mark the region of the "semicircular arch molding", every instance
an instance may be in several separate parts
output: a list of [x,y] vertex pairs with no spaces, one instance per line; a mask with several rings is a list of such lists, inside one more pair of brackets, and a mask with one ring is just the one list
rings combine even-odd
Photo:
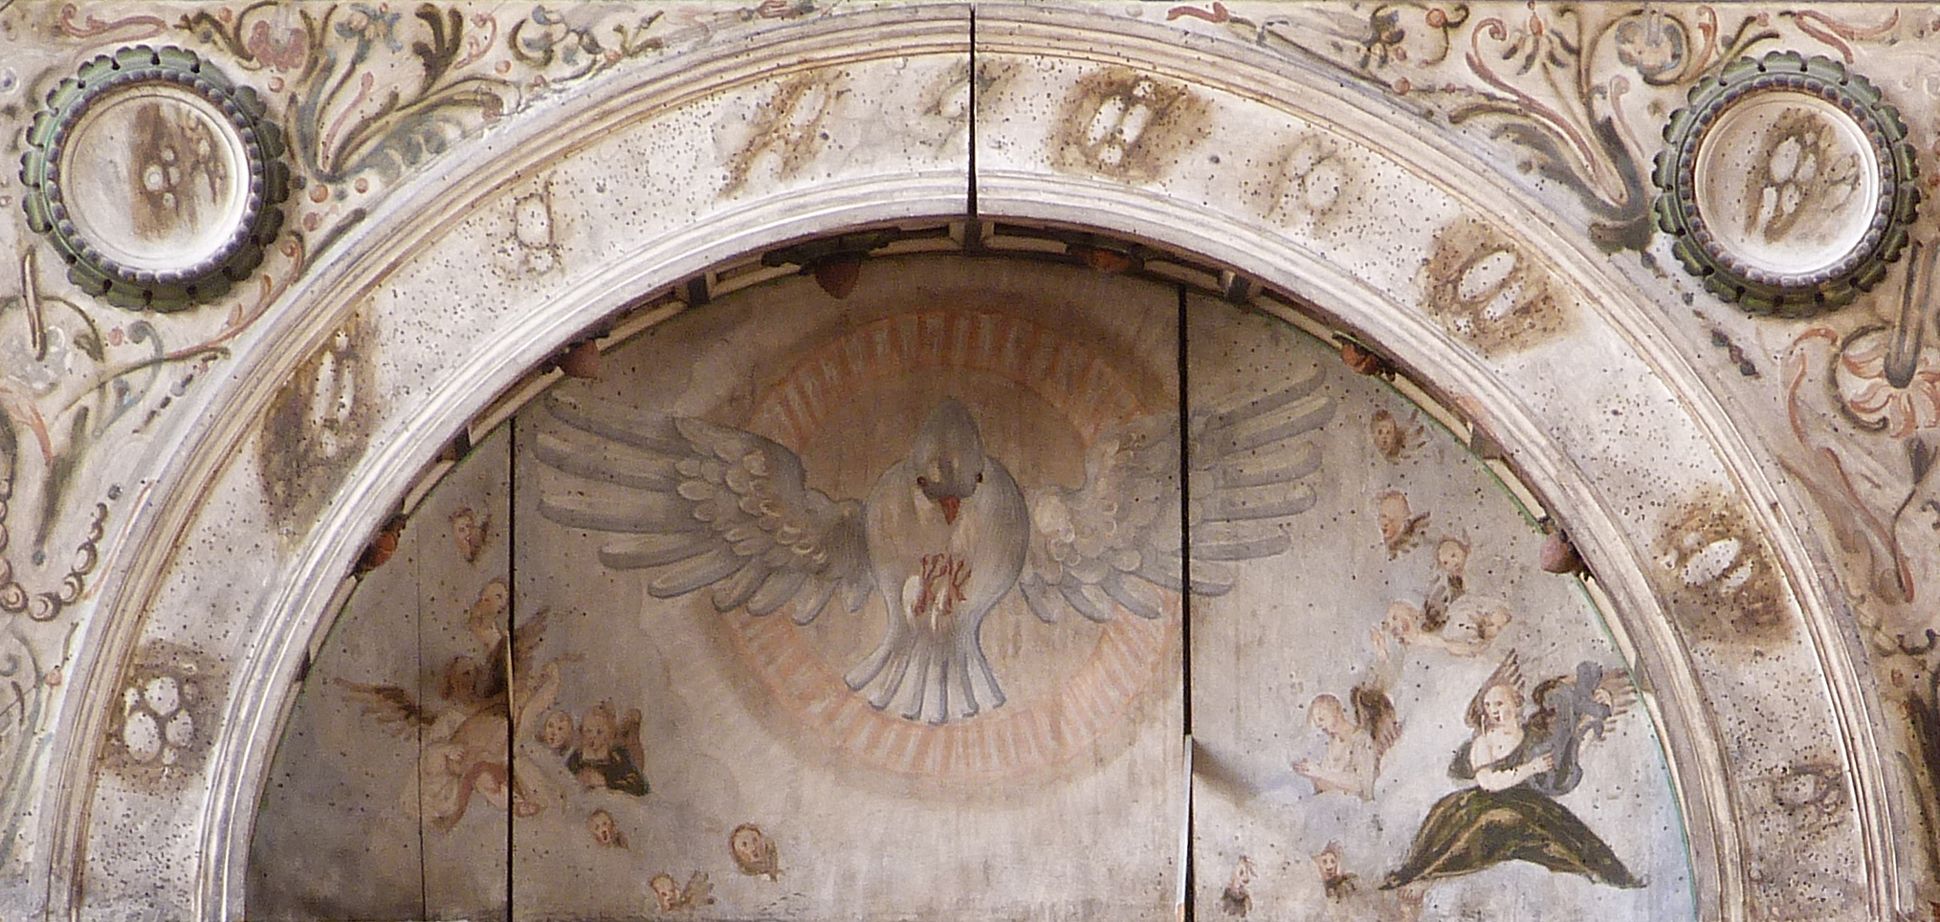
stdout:
[[[50,867],[85,869],[52,889],[57,910],[159,904],[199,917],[238,918],[257,794],[309,650],[326,629],[343,576],[443,447],[533,368],[637,305],[734,258],[849,229],[931,219],[1032,220],[1086,227],[1192,254],[1299,300],[1428,384],[1502,450],[1566,528],[1610,595],[1671,749],[1704,918],[1745,918],[1753,905],[1856,918],[1885,916],[1895,884],[1882,774],[1866,728],[1868,703],[1800,540],[1781,517],[1754,454],[1625,285],[1479,159],[1418,132],[1385,102],[1236,45],[1022,7],[979,7],[973,72],[969,8],[940,6],[833,16],[762,45],[694,49],[678,60],[617,70],[451,154],[469,168],[422,175],[398,190],[238,343],[235,383],[212,397],[124,543],[85,646],[96,659],[61,718],[58,784],[40,822],[51,835]],[[107,731],[123,689],[160,650],[200,656],[214,729],[198,768],[155,785],[113,771]],[[277,451],[279,393],[308,360],[336,346],[366,371],[350,418],[364,449],[308,473],[307,499],[271,496],[261,460]],[[1758,558],[1760,618],[1749,632],[1716,620],[1724,603],[1664,564],[1694,514],[1719,511]],[[1767,776],[1815,760],[1837,766],[1853,800],[1808,843],[1791,836]],[[1342,189],[1328,202],[1298,201],[1291,153],[1304,144],[1335,159]],[[1519,292],[1501,323],[1469,269],[1504,253]],[[548,208],[544,259],[519,260],[518,202],[541,194]],[[1073,138],[1059,129],[1155,99],[1164,110]],[[779,106],[783,120],[739,136],[722,156],[717,132]],[[1775,700],[1793,719],[1781,728],[1765,717]]]

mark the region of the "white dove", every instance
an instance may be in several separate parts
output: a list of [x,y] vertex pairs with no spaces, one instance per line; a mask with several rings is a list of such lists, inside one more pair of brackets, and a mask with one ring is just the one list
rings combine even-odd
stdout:
[[916,435],[909,457],[882,473],[865,504],[864,532],[872,568],[891,614],[879,649],[846,675],[850,688],[870,692],[870,702],[881,709],[893,701],[914,667],[915,699],[905,715],[940,722],[948,716],[971,717],[984,705],[999,706],[1005,700],[979,641],[983,618],[1019,579],[1030,544],[1031,522],[1024,495],[1003,465],[985,454],[978,427],[967,409],[953,398],[938,404]]
[[[1279,524],[1313,505],[1320,452],[1298,439],[1331,419],[1334,402],[1318,390],[1318,369],[1270,393],[1225,408],[1190,414],[1191,503],[1181,503],[1179,417],[1163,413],[1136,419],[1101,435],[1087,452],[1085,484],[1021,489],[1001,462],[987,455],[974,416],[956,399],[941,400],[914,438],[908,456],[881,473],[865,501],[835,500],[807,486],[799,456],[768,438],[697,419],[590,405],[556,392],[546,404],[560,426],[542,428],[533,450],[541,462],[567,478],[542,486],[540,511],[559,524],[613,533],[598,554],[608,568],[652,570],[648,593],[666,599],[711,587],[715,609],[764,616],[789,606],[797,623],[813,621],[839,591],[848,610],[859,610],[876,591],[883,595],[889,618],[878,648],[848,672],[846,683],[877,707],[934,724],[971,717],[1002,705],[1006,697],[980,645],[983,620],[1014,585],[1040,620],[1054,623],[1065,610],[1102,622],[1122,608],[1147,619],[1163,615],[1167,595],[1185,590],[1213,596],[1231,588],[1230,561],[1270,556],[1290,547]],[[1180,538],[1190,526],[1193,550],[1189,581]]]

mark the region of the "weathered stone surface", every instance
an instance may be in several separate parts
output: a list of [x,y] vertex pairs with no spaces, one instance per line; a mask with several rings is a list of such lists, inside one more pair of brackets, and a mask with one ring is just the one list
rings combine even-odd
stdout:
[[[482,437],[567,346],[764,280],[858,260],[854,291],[867,291],[876,253],[928,249],[1033,252],[1192,285],[1349,337],[1446,407],[1454,435],[1512,470],[1586,561],[1666,747],[1690,850],[1702,918],[1920,918],[1940,896],[1940,737],[1932,608],[1940,549],[1933,497],[1940,425],[1929,216],[1915,211],[1910,244],[1845,304],[1804,321],[1745,314],[1687,274],[1655,219],[1650,174],[1669,115],[1725,63],[1783,50],[1837,61],[1900,114],[1924,190],[1936,179],[1932,12],[1912,5],[1306,4],[976,4],[937,4],[435,5],[11,4],[0,12],[0,134],[14,163],[55,129],[47,96],[94,58],[140,44],[189,50],[258,98],[281,133],[292,190],[276,235],[218,298],[167,314],[131,313],[76,282],[28,204],[47,163],[0,179],[0,250],[14,284],[0,286],[0,662],[11,708],[0,732],[0,914],[113,918],[239,917],[244,907],[249,838],[291,697],[341,604],[336,591],[425,471],[465,430]],[[1774,127],[1763,184],[1700,191],[1767,217],[1844,189],[1839,143]],[[213,175],[161,168],[154,201]],[[741,375],[731,361],[695,374]],[[1200,868],[1203,887],[1232,872]]]

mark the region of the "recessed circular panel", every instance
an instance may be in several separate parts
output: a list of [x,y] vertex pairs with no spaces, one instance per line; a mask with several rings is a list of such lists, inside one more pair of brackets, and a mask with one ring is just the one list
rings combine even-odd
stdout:
[[119,305],[170,311],[217,298],[256,268],[282,225],[280,206],[288,187],[280,132],[263,118],[263,107],[252,90],[237,88],[213,66],[184,49],[137,46],[94,59],[53,91],[30,131],[22,174],[30,192],[22,198],[31,227],[51,238],[77,285]]
[[1878,155],[1857,122],[1829,102],[1805,93],[1773,92],[1748,97],[1719,116],[1699,147],[1694,182],[1698,212],[1720,249],[1750,270],[1778,277],[1806,276],[1833,268],[1860,251],[1876,216],[1880,185]]
[[101,100],[78,118],[62,151],[59,174],[63,179],[64,204],[77,233],[106,258],[133,271],[162,272],[215,259],[229,246],[237,228],[246,227],[252,211],[247,153],[241,139],[215,105],[183,87],[165,83],[136,85]]
[[1898,258],[1919,199],[1913,153],[1898,115],[1871,84],[1834,61],[1786,52],[1735,62],[1691,89],[1688,106],[1674,114],[1664,133],[1669,146],[1657,159],[1655,181],[1663,193],[1654,207],[1659,227],[1675,236],[1674,249],[1681,262],[1715,294],[1752,312],[1802,316],[1844,304],[1883,278],[1886,264]]

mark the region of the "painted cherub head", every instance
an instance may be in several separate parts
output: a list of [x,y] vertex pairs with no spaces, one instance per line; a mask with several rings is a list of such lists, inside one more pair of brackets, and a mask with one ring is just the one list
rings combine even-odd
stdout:
[[678,908],[681,895],[679,886],[671,875],[663,872],[651,878],[649,886],[654,896],[656,906],[661,912],[671,911]]
[[1249,856],[1241,855],[1232,872],[1227,889],[1242,893],[1246,892],[1255,876],[1255,870]]
[[452,539],[462,558],[468,563],[476,561],[486,541],[490,523],[489,516],[479,513],[468,506],[456,510],[449,517]]
[[1372,442],[1378,454],[1388,461],[1397,461],[1409,450],[1420,431],[1419,427],[1402,422],[1386,409],[1377,409],[1368,422]]
[[602,702],[589,709],[581,721],[579,731],[579,748],[582,758],[595,761],[605,760],[610,757],[617,726],[615,718],[610,707]]
[[1389,604],[1380,627],[1399,641],[1409,642],[1416,638],[1423,630],[1423,613],[1420,608],[1407,601],[1396,600]]
[[466,614],[466,628],[481,645],[489,649],[497,646],[506,630],[506,615],[510,592],[504,579],[494,579],[484,584]]
[[778,878],[780,872],[777,846],[759,827],[751,823],[743,823],[732,831],[729,838],[730,852],[738,868],[745,874],[751,876],[765,876],[772,880]]
[[1413,543],[1419,530],[1428,517],[1427,514],[1414,515],[1406,495],[1400,491],[1391,489],[1382,491],[1375,496],[1377,522],[1384,546],[1392,556]]
[[600,809],[594,811],[589,815],[587,823],[589,832],[597,845],[606,848],[628,848],[627,840],[618,827],[617,823],[608,811]]
[[1354,728],[1347,716],[1343,705],[1339,698],[1331,694],[1320,694],[1313,699],[1308,708],[1309,722],[1311,726],[1333,738],[1342,738],[1351,733]]
[[1313,861],[1329,902],[1336,902],[1346,899],[1358,889],[1355,875],[1348,873],[1342,868],[1341,847],[1338,842],[1329,841],[1323,849],[1313,855]]
[[538,732],[538,740],[547,748],[558,753],[564,753],[577,739],[574,723],[570,715],[563,710],[550,709],[545,714]]
[[1461,579],[1464,575],[1465,568],[1470,552],[1470,544],[1465,540],[1456,536],[1444,536],[1437,542],[1435,556],[1436,567],[1442,574],[1453,579]]
[[1475,620],[1477,635],[1484,640],[1491,640],[1501,632],[1513,619],[1513,614],[1505,604],[1497,604],[1484,609],[1477,613]]
[[1318,852],[1312,856],[1316,869],[1323,881],[1336,881],[1342,876],[1341,857],[1341,845],[1336,841],[1330,841]]
[[1479,643],[1486,643],[1493,640],[1514,618],[1506,602],[1496,599],[1483,599],[1474,604],[1462,608],[1470,629]]

